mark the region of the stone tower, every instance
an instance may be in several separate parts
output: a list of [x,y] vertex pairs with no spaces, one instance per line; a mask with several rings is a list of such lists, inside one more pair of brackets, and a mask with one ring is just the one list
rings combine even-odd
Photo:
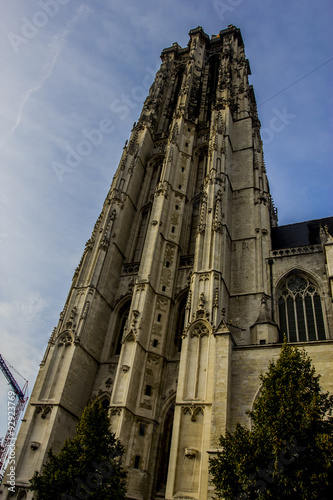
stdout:
[[[74,433],[76,423],[88,401],[96,395],[109,409],[112,428],[126,448],[125,464],[128,469],[128,499],[187,498],[204,500],[211,497],[208,468],[209,454],[216,450],[219,436],[245,416],[259,388],[258,374],[279,351],[279,335],[275,287],[282,289],[280,278],[295,269],[295,278],[304,279],[300,272],[299,259],[288,265],[288,255],[272,254],[272,229],[277,225],[266,173],[254,92],[248,81],[250,70],[240,30],[231,25],[210,39],[200,27],[190,31],[188,47],[184,48],[175,43],[161,53],[162,63],[127,144],[103,207],[74,275],[67,301],[49,342],[18,439],[16,481],[18,498],[33,498],[26,488],[34,471],[41,468],[48,449],[59,450],[67,436]],[[327,231],[311,254],[308,267],[312,269],[314,260],[318,279],[308,278],[321,296],[323,333],[318,326],[315,341],[319,359],[331,347],[332,314],[329,277],[332,273],[332,239]]]

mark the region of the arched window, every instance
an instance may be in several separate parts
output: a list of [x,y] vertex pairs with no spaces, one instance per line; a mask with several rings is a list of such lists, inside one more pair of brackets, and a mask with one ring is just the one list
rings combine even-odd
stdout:
[[315,284],[305,275],[296,271],[286,279],[279,293],[278,302],[280,329],[281,335],[286,335],[289,342],[299,342],[320,340],[324,340],[326,337],[320,294]]
[[115,346],[114,354],[119,355],[120,353],[122,344],[121,343],[123,335],[124,329],[126,325],[130,309],[130,306],[131,302],[129,299],[119,310],[117,319],[116,324],[114,339],[113,346]]
[[182,340],[182,336],[184,328],[185,320],[185,309],[187,301],[187,294],[188,293],[184,294],[178,305],[176,324],[176,328],[174,341],[178,351],[179,353],[181,350]]
[[142,210],[140,223],[138,231],[135,249],[133,257],[133,262],[139,262],[141,257],[142,252],[145,239],[150,212],[150,208],[146,208],[143,212]]
[[219,57],[216,55],[211,58],[209,69],[208,85],[207,100],[207,122],[211,119],[212,107],[215,103],[216,97],[216,93],[218,81],[218,73],[220,61],[219,62]]
[[101,403],[104,409],[108,409],[109,405],[109,398],[106,398],[105,396],[105,398],[101,400]]
[[201,191],[203,186],[207,168],[207,149],[206,149],[202,151],[201,151],[198,158],[197,176],[196,178],[195,195],[197,195]]
[[195,248],[197,231],[199,222],[200,204],[200,198],[198,195],[193,202],[192,216],[191,221],[190,235],[188,249],[188,255],[194,255],[195,253]]
[[158,162],[157,161],[150,172],[151,178],[150,177],[149,189],[147,195],[146,203],[151,203],[153,200],[155,191],[158,184],[160,180],[160,178],[162,167],[162,161]]
[[165,417],[162,429],[159,448],[158,447],[157,472],[156,493],[165,494],[165,491],[167,479],[171,445],[174,416],[175,405],[173,403],[168,410]]
[[174,80],[172,91],[168,105],[166,108],[166,116],[165,120],[164,131],[168,130],[173,118],[173,115],[177,105],[178,99],[182,84],[184,73],[184,66],[182,66],[177,72],[173,79]]

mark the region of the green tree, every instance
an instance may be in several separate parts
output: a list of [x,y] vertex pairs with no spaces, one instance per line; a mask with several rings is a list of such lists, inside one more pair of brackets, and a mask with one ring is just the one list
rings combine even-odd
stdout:
[[58,455],[54,455],[51,449],[48,453],[48,460],[41,473],[36,472],[30,481],[30,489],[35,491],[37,500],[81,499],[102,500],[122,500],[126,498],[126,473],[122,466],[122,456],[124,451],[120,442],[110,430],[110,421],[106,410],[99,401],[93,400],[84,410],[77,427],[75,436],[71,439],[67,439]]
[[210,469],[217,495],[225,500],[246,499],[279,499],[327,500],[332,498],[333,484],[333,396],[320,391],[319,378],[305,350],[289,345],[285,340],[278,360],[270,363],[267,373],[260,376],[262,384],[261,391],[252,411],[248,413],[253,421],[251,430],[238,424],[233,434],[228,432],[220,438],[221,451],[210,462]]

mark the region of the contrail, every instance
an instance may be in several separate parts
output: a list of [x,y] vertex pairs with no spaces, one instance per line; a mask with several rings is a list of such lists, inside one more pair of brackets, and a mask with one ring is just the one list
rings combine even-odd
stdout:
[[67,37],[73,27],[79,20],[82,17],[86,14],[92,12],[87,6],[86,3],[80,5],[76,12],[74,17],[68,21],[67,25],[63,31],[53,36],[50,46],[51,49],[48,58],[49,59],[42,69],[40,78],[36,85],[28,90],[25,94],[18,112],[17,120],[6,137],[3,140],[0,144],[0,150],[11,137],[21,121],[23,112],[26,104],[30,99],[31,95],[39,90],[51,75],[60,53],[65,45]]

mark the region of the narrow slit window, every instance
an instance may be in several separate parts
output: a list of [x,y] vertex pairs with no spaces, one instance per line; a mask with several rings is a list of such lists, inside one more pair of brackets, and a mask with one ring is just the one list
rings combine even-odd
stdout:
[[145,395],[147,396],[151,396],[152,390],[152,386],[150,385],[146,385],[145,391]]
[[145,436],[146,425],[142,423],[140,423],[139,428],[139,436]]

